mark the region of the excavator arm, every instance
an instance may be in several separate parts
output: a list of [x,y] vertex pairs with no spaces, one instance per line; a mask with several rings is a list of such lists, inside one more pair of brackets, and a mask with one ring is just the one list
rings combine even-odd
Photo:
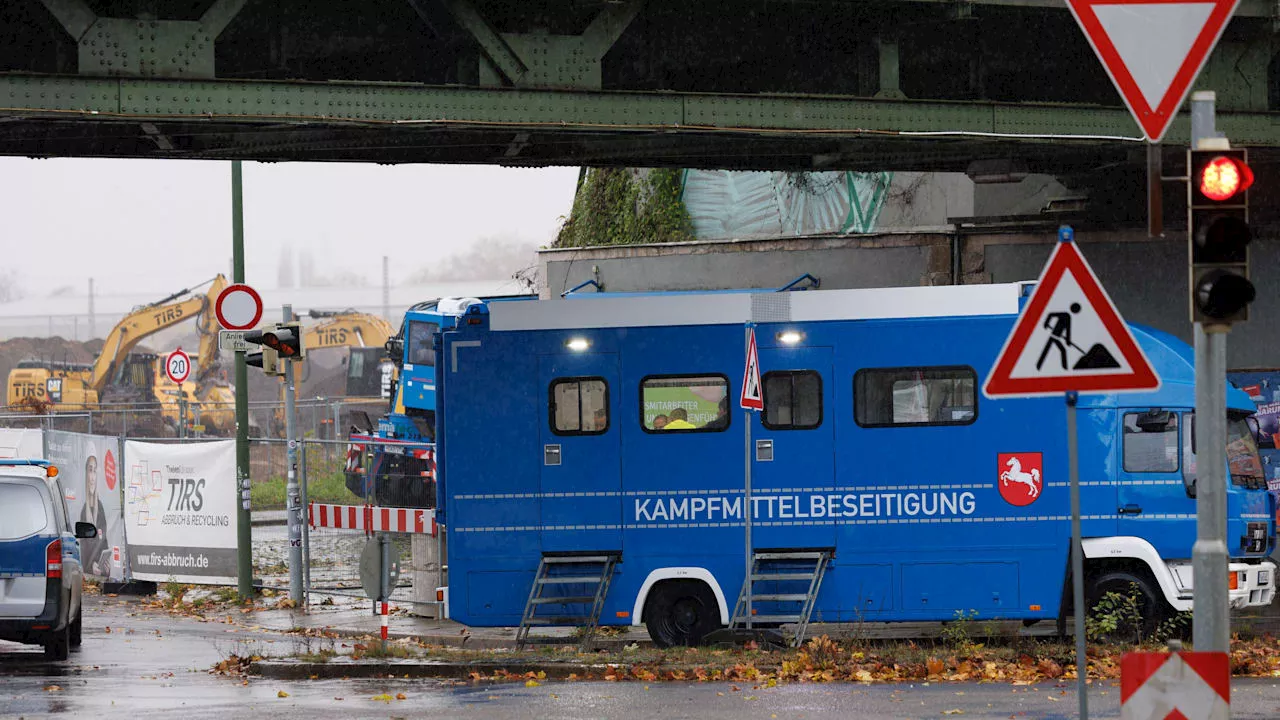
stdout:
[[[207,352],[203,324],[212,314],[212,304],[207,294],[183,298],[191,293],[191,289],[185,289],[157,302],[134,310],[118,323],[110,332],[105,340],[102,351],[95,361],[90,381],[92,389],[101,393],[123,366],[122,362],[141,340],[157,332],[202,314],[200,363],[203,369],[205,362],[216,361],[216,332],[212,333],[212,349]],[[226,278],[219,274],[213,281],[214,286],[220,284],[225,288]]]
[[325,321],[307,328],[304,332],[303,342],[307,351],[339,347],[382,347],[394,332],[394,328],[383,318],[353,311],[346,311],[330,314],[312,311],[311,317],[323,317]]
[[218,346],[219,326],[214,310],[214,304],[217,298],[227,286],[227,279],[220,273],[213,281],[203,298],[205,304],[198,320],[198,328],[200,340],[196,372],[197,385],[203,385],[211,379],[211,375],[218,364]]

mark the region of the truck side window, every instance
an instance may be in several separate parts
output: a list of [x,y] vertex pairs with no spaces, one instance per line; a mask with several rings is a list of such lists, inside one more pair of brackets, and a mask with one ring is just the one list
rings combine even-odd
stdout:
[[1129,472],[1176,472],[1179,467],[1179,427],[1177,413],[1154,410],[1142,413],[1128,413],[1124,414],[1123,449],[1124,471]]
[[728,379],[723,375],[672,375],[668,376],[649,376],[642,379],[640,384],[641,396],[641,428],[648,433],[718,432],[729,428]]
[[410,321],[409,325],[408,350],[408,362],[413,365],[433,367],[435,363],[435,352],[433,346],[433,336],[438,330],[438,325],[434,323],[421,321]]
[[855,420],[862,427],[965,425],[973,423],[977,416],[976,373],[970,366],[949,367],[879,368],[858,370],[854,378],[854,400]]
[[812,429],[821,425],[823,417],[822,396],[822,379],[818,372],[810,370],[797,371],[768,371],[762,379],[764,408],[762,423],[769,429],[791,430],[796,429]]
[[609,429],[609,416],[608,387],[605,379],[598,377],[579,377],[575,378],[559,378],[551,382],[549,396],[549,412],[551,428],[556,435],[589,435],[602,434]]

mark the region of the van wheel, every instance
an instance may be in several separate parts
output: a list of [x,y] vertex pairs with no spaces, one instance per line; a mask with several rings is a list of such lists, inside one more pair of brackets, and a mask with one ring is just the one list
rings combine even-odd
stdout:
[[66,627],[61,630],[49,632],[44,641],[44,653],[46,658],[55,661],[63,661],[68,659],[69,655],[70,635],[70,627]]
[[[1152,639],[1161,623],[1172,615],[1172,609],[1149,573],[1124,569],[1102,570],[1087,586],[1086,617],[1100,618],[1104,613],[1110,614],[1121,620],[1114,631],[1104,632],[1097,640],[1110,643],[1130,643]],[[1108,593],[1115,593],[1125,598],[1133,597],[1139,618],[1135,623],[1124,617],[1129,610],[1127,603],[1118,609],[1097,606],[1104,601]]]
[[686,580],[660,582],[652,588],[646,603],[643,617],[650,636],[659,648],[699,645],[707,634],[721,627],[718,603],[707,585],[703,582]]
[[69,643],[72,648],[79,648],[82,644],[82,612],[77,614],[69,629]]

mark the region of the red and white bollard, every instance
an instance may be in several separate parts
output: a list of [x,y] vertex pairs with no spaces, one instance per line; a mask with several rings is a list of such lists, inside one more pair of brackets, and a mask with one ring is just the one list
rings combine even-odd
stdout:
[[388,603],[384,601],[381,604],[380,634],[381,640],[385,642],[388,638]]

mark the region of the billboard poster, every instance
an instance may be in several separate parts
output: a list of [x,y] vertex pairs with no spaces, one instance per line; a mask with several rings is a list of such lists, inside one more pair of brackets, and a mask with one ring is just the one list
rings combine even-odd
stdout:
[[22,429],[0,428],[0,459],[34,459],[43,457],[43,438],[41,429]]
[[235,440],[194,443],[164,443],[126,442],[127,473],[125,519],[130,542],[131,575],[136,579],[204,584],[235,584],[237,568],[235,512],[237,497],[235,475]]
[[85,575],[120,583],[128,577],[128,553],[122,510],[122,495],[118,479],[119,440],[114,437],[50,430],[45,435],[45,457],[58,467],[68,510],[72,520],[92,523],[98,530],[98,537],[79,541]]
[[1258,445],[1269,490],[1280,493],[1280,370],[1258,370],[1256,371],[1233,371],[1228,373],[1228,379],[1238,387],[1245,390],[1258,406],[1256,417],[1259,431]]

